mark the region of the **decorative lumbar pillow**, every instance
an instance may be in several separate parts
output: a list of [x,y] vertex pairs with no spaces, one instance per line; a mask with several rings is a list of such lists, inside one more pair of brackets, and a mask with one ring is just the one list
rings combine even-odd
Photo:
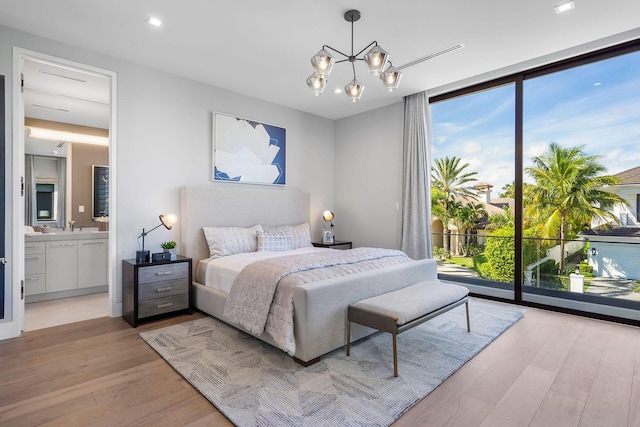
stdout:
[[292,249],[291,246],[292,240],[290,231],[272,232],[266,232],[256,231],[257,241],[257,252],[266,252],[287,251]]
[[242,253],[257,252],[257,241],[256,232],[263,231],[262,226],[256,225],[254,226],[245,228],[239,227],[203,227],[203,231],[209,248],[211,258],[214,258]]
[[286,232],[288,231],[291,235],[291,249],[294,249],[312,246],[311,241],[309,223],[304,223],[296,225],[290,225],[271,227],[273,226],[263,226],[265,232],[273,233],[274,232]]

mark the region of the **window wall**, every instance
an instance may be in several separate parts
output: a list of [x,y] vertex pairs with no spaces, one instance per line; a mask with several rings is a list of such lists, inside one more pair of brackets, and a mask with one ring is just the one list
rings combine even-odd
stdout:
[[[429,99],[432,125],[432,190],[434,257],[438,259],[440,277],[467,283],[474,292],[527,303],[544,305],[637,321],[640,317],[640,150],[640,40]],[[469,203],[482,206],[484,210],[464,211]]]

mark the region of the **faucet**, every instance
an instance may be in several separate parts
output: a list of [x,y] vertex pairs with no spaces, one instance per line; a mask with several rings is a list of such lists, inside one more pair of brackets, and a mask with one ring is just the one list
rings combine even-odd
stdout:
[[75,231],[74,230],[74,227],[75,221],[69,221],[69,227],[71,232]]

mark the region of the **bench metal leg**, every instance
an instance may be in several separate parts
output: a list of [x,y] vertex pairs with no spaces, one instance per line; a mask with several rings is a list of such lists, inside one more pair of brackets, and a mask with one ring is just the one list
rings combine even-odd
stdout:
[[466,310],[467,328],[468,332],[470,332],[470,322],[469,313],[469,309],[468,300],[465,304]]
[[398,369],[397,350],[397,336],[394,332],[392,335],[393,339],[393,346],[394,366],[394,377],[398,377]]
[[347,321],[347,335],[346,352],[346,356],[349,356],[350,354],[350,328],[351,322],[349,321]]

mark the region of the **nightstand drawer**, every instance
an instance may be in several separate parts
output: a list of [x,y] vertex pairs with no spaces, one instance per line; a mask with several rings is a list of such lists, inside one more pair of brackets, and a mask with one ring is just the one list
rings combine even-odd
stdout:
[[187,277],[182,279],[174,280],[150,283],[140,284],[138,290],[138,300],[140,304],[143,301],[164,297],[183,294],[187,295],[189,290],[189,282]]
[[139,269],[138,276],[138,283],[141,284],[185,278],[189,278],[189,264],[184,262],[174,263],[153,266],[146,266]]
[[148,317],[189,308],[189,297],[187,293],[183,295],[170,296],[144,301],[139,301],[138,306],[138,318]]

